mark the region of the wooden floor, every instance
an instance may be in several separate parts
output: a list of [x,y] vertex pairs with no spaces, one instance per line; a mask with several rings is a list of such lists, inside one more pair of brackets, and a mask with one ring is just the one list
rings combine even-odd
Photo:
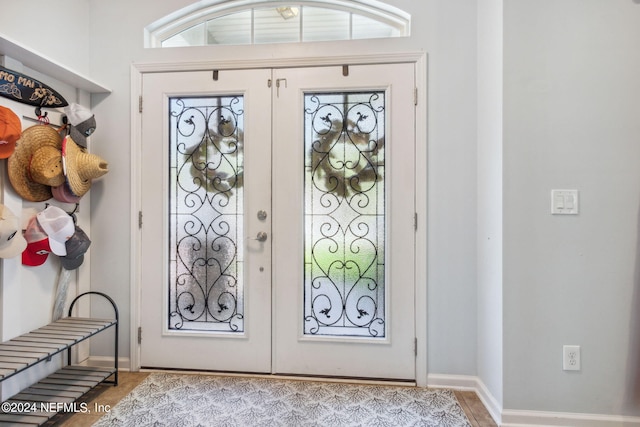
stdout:
[[471,391],[454,391],[455,395],[473,427],[497,427],[497,425],[475,392]]
[[[86,412],[82,412],[56,415],[46,426],[83,427],[88,427],[94,424],[142,381],[150,373],[144,372],[131,373],[127,372],[119,372],[119,385],[115,387],[111,385],[100,385],[83,397],[79,402],[86,402]],[[455,395],[470,421],[472,427],[498,427],[474,391],[455,391]]]

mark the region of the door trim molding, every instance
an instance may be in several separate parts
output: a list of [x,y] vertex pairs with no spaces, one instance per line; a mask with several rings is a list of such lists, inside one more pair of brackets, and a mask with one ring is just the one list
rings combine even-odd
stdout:
[[176,71],[228,70],[233,69],[310,67],[344,65],[359,65],[407,62],[414,64],[416,73],[417,104],[415,109],[416,137],[416,180],[415,203],[418,220],[415,239],[416,249],[415,278],[415,331],[418,338],[416,345],[416,384],[423,387],[427,385],[428,366],[427,353],[428,334],[427,321],[427,180],[428,175],[427,166],[428,137],[427,124],[427,54],[423,52],[399,52],[393,53],[352,56],[328,56],[322,57],[203,61],[193,62],[148,62],[131,64],[131,97],[130,111],[131,117],[131,151],[130,155],[131,189],[131,199],[130,226],[132,231],[131,248],[130,301],[130,366],[132,371],[138,371],[140,367],[140,347],[138,343],[138,328],[140,324],[141,283],[140,276],[140,260],[141,235],[138,223],[141,206],[141,179],[140,172],[142,133],[140,106],[143,74]]
[[423,52],[400,52],[398,53],[374,54],[347,56],[337,56],[294,58],[243,59],[239,60],[191,61],[180,62],[173,61],[169,62],[135,63],[131,67],[141,73],[165,72],[178,71],[204,71],[209,70],[267,68],[289,68],[308,67],[354,65],[381,64],[406,62],[417,63],[427,55]]

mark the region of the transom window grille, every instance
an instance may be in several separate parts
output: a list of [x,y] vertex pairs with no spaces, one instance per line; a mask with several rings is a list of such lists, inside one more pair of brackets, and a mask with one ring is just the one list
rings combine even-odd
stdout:
[[343,40],[400,37],[409,35],[410,25],[410,15],[398,9],[374,0],[332,0],[291,2],[234,0],[223,2],[208,0],[212,5],[201,7],[203,1],[177,12],[148,26],[146,47],[174,47],[216,45],[232,45]]

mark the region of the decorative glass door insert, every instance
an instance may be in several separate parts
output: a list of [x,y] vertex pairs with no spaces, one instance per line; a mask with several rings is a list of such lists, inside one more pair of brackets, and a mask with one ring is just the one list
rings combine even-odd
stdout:
[[385,92],[313,93],[304,95],[305,168],[304,305],[304,335],[359,336],[382,339],[386,336],[385,317],[385,196],[384,173],[385,113]]
[[243,269],[243,143],[244,115],[243,96],[230,96],[169,98],[170,130],[170,152],[169,241],[170,255],[168,329],[213,332],[244,332]]

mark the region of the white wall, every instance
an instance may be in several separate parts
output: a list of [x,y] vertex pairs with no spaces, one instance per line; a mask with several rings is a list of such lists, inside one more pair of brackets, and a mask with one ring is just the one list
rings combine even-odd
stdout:
[[[640,201],[640,48],[640,3],[633,0],[510,0],[504,2],[504,318],[504,408],[514,409],[640,415],[640,395],[628,393],[640,367],[638,315],[640,283],[638,279],[638,212]],[[576,216],[550,216],[550,190],[555,187],[580,190],[580,214]],[[576,344],[582,347],[582,369],[579,373],[562,371],[562,344]]]
[[90,75],[89,47],[90,39],[89,0],[33,0],[26,3],[7,0],[0,0],[0,36],[5,36],[41,53],[45,56],[76,71],[81,75]]

